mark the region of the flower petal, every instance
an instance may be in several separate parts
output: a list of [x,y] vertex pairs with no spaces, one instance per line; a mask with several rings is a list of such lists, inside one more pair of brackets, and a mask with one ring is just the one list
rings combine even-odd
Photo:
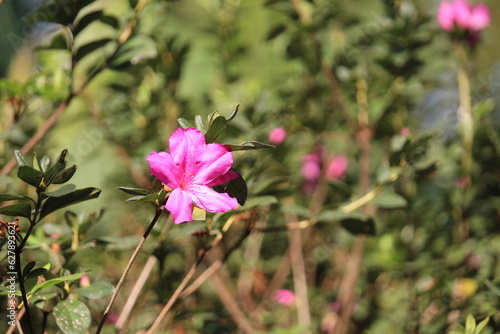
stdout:
[[171,212],[174,220],[174,223],[179,224],[179,223],[188,222],[193,220],[192,213],[193,208],[192,197],[186,192],[178,188],[173,190],[169,197],[165,206],[166,209]]
[[217,186],[235,179],[239,178],[240,176],[237,172],[231,169],[226,173],[206,184],[209,187]]
[[153,175],[169,187],[173,189],[180,187],[177,181],[178,177],[178,169],[169,153],[163,152],[158,153],[153,151],[146,159],[150,164],[150,171],[151,175]]
[[470,16],[468,26],[469,24],[469,29],[473,31],[478,31],[483,29],[490,25],[490,13],[488,7],[482,3],[479,3],[473,10]]
[[231,197],[226,193],[219,193],[212,189],[206,186],[194,185],[190,185],[188,190],[191,196],[192,201],[199,207],[210,212],[226,212],[232,209],[236,209],[238,207],[238,203],[236,198]]
[[459,27],[463,29],[467,29],[468,28],[469,20],[471,13],[471,7],[469,3],[467,1],[463,0],[455,0],[452,4],[454,12],[454,19],[456,23]]
[[222,145],[215,143],[206,145],[206,149],[199,163],[198,169],[192,181],[195,184],[206,185],[212,183],[213,180],[227,173],[233,162],[233,157],[232,152]]
[[438,9],[437,16],[437,20],[441,28],[447,31],[453,31],[454,27],[454,13],[453,8],[451,3],[442,1]]

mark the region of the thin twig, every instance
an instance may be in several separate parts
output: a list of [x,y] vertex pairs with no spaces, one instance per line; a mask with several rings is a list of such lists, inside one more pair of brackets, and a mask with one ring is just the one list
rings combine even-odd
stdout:
[[112,295],[110,300],[97,329],[96,334],[100,333],[109,313],[114,302],[122,285],[136,258],[143,246],[149,234],[153,228],[160,216],[163,211],[161,208],[158,208],[155,215],[136,248],[129,261]]
[[201,262],[206,252],[207,251],[203,249],[199,251],[199,252],[196,260],[189,271],[186,275],[165,306],[155,320],[153,324],[147,332],[147,334],[153,334],[164,319],[168,312],[177,300],[183,290],[187,284],[191,279],[195,273],[197,268]]
[[125,322],[130,314],[141,291],[153,269],[156,262],[156,256],[151,255],[142,269],[141,273],[134,286],[125,304],[115,325],[116,329],[119,331],[122,329]]

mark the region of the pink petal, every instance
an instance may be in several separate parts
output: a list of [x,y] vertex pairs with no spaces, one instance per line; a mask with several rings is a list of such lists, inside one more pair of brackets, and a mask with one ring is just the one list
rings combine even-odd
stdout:
[[202,154],[197,170],[192,172],[195,172],[192,182],[196,184],[210,184],[215,179],[227,173],[233,163],[233,157],[232,152],[222,145],[215,143],[207,144],[203,153],[199,152]]
[[487,27],[490,23],[490,13],[488,7],[482,3],[479,3],[473,10],[470,16],[469,21],[469,29],[473,31],[478,31]]
[[338,155],[333,158],[328,167],[326,171],[325,176],[326,178],[335,180],[339,180],[343,178],[347,168],[348,162],[348,160],[346,156],[342,155]]
[[456,23],[459,27],[463,29],[467,29],[468,27],[469,22],[471,13],[471,7],[469,3],[467,1],[463,0],[454,0],[452,4],[454,13],[454,19]]
[[306,180],[312,182],[314,182],[318,180],[321,174],[321,169],[319,163],[320,162],[312,161],[307,161],[301,165],[301,173]]
[[213,180],[207,184],[205,184],[209,187],[217,186],[230,181],[239,177],[241,176],[236,172],[235,171],[230,169],[228,172]]
[[174,223],[179,224],[179,223],[188,222],[193,220],[192,213],[193,207],[192,198],[189,193],[177,188],[172,191],[169,197],[165,206],[166,209],[171,212],[174,220]]
[[438,9],[437,16],[437,20],[441,28],[447,31],[452,31],[454,28],[454,21],[453,8],[450,2],[441,2],[441,3]]
[[285,129],[282,127],[277,127],[270,131],[268,140],[269,140],[270,143],[274,145],[278,145],[282,143],[285,139],[287,134]]
[[236,209],[238,207],[238,203],[236,198],[231,197],[226,193],[219,193],[212,189],[206,186],[190,185],[188,190],[191,196],[192,201],[199,207],[210,212],[226,212],[232,209]]
[[178,177],[178,169],[172,158],[170,154],[165,152],[160,152],[158,153],[153,151],[146,159],[150,164],[150,169],[151,175],[153,175],[169,187],[173,189],[180,187],[177,181]]

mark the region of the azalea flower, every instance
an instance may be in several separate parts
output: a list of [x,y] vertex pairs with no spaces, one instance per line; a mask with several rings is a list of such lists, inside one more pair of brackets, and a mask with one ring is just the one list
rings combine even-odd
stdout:
[[278,145],[282,143],[286,138],[287,132],[286,134],[286,130],[282,127],[277,127],[270,131],[269,136],[269,142],[274,145]]
[[274,297],[277,302],[285,306],[289,306],[292,305],[295,301],[296,297],[294,292],[290,290],[286,289],[280,289],[275,292]]
[[344,155],[338,155],[333,157],[330,163],[325,172],[325,176],[327,179],[336,180],[341,180],[344,176],[347,169],[348,161],[347,157]]
[[437,15],[437,20],[441,28],[449,32],[451,32],[457,28],[463,30],[467,30],[474,34],[487,27],[490,23],[490,13],[488,8],[484,3],[479,3],[475,6],[464,0],[454,0],[450,2],[444,1],[440,4]]
[[164,152],[152,152],[147,159],[150,164],[150,173],[163,182],[166,187],[172,189],[166,204],[165,208],[172,213],[175,223],[177,224],[193,220],[192,212],[194,205],[210,212],[225,212],[238,207],[237,199],[230,196],[226,193],[219,193],[211,188],[238,177],[237,173],[230,170],[233,160],[232,152],[224,146],[216,143],[207,144],[204,136],[199,130],[192,128],[178,128],[169,139],[170,153]]

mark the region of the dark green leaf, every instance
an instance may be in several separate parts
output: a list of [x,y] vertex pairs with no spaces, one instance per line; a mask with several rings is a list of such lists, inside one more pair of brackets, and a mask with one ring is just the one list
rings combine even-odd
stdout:
[[0,214],[17,217],[23,217],[30,218],[31,214],[31,209],[32,211],[30,204],[26,202],[22,202],[15,204],[11,205],[2,207],[0,207]]
[[225,146],[232,151],[247,150],[262,149],[275,148],[275,146],[254,141],[250,141],[238,145],[236,144],[224,144],[224,147]]
[[0,202],[4,201],[19,200],[30,200],[30,198],[26,196],[10,194],[2,193],[0,193]]
[[42,207],[40,214],[40,219],[57,210],[64,207],[78,203],[84,201],[96,198],[100,195],[101,192],[102,191],[96,188],[91,187],[87,188],[79,189],[67,194],[60,197],[54,197],[48,198]]
[[25,165],[19,167],[17,175],[20,179],[29,184],[33,186],[38,188],[42,181],[44,176],[44,173],[29,166]]
[[341,226],[350,232],[355,235],[360,234],[375,235],[375,222],[372,218],[368,217],[361,218],[357,218],[351,217],[353,218],[345,218],[340,221]]
[[39,277],[40,276],[44,275],[47,270],[46,268],[37,268],[32,270],[27,274],[26,279],[35,278]]
[[133,195],[137,195],[146,196],[151,194],[151,192],[147,190],[141,188],[125,187],[118,187],[116,188],[126,193]]
[[76,187],[74,184],[68,184],[64,186],[63,186],[56,190],[51,192],[42,192],[41,195],[47,197],[60,197],[75,191]]
[[264,206],[274,204],[278,202],[277,198],[273,196],[259,196],[250,199],[246,202],[245,206],[239,209],[240,210],[242,211],[250,209],[259,206]]
[[79,294],[87,298],[92,299],[100,299],[113,292],[114,288],[112,284],[106,281],[98,281],[96,282],[91,284],[90,286],[76,289],[72,292]]
[[36,262],[34,261],[32,261],[25,265],[24,269],[23,267],[23,272],[22,272],[24,277],[26,277],[27,274],[33,269],[36,264]]
[[66,164],[66,156],[69,150],[65,149],[60,153],[60,154],[53,166],[49,167],[45,172],[45,177],[47,185],[52,183],[55,174],[61,171],[65,168]]
[[228,123],[225,117],[221,116],[218,116],[211,122],[207,131],[205,135],[206,141],[208,143],[213,143],[222,132],[228,127]]
[[206,132],[205,125],[201,116],[200,115],[196,115],[195,118],[195,122],[196,128],[200,130],[203,134],[204,133]]
[[84,334],[88,329],[90,325],[91,321],[91,315],[89,310],[85,304],[80,301],[71,299],[67,299],[57,304],[53,310],[53,313],[57,324],[64,334]]
[[157,194],[150,194],[146,196],[143,195],[137,196],[132,197],[127,199],[127,201],[132,202],[157,202],[159,197],[159,195]]
[[97,20],[101,17],[102,13],[102,7],[103,7],[102,3],[95,2],[88,6],[87,6],[80,11],[73,22],[73,33],[75,36],[78,34],[86,27],[91,23]]
[[244,205],[248,194],[246,183],[239,173],[237,173],[232,167],[231,170],[238,174],[238,178],[229,181],[220,185],[212,187],[214,190],[220,193],[226,193],[230,196],[236,198],[240,205]]
[[76,171],[77,167],[76,165],[73,165],[58,172],[54,175],[50,183],[53,184],[60,184],[64,183],[68,181],[72,178]]

